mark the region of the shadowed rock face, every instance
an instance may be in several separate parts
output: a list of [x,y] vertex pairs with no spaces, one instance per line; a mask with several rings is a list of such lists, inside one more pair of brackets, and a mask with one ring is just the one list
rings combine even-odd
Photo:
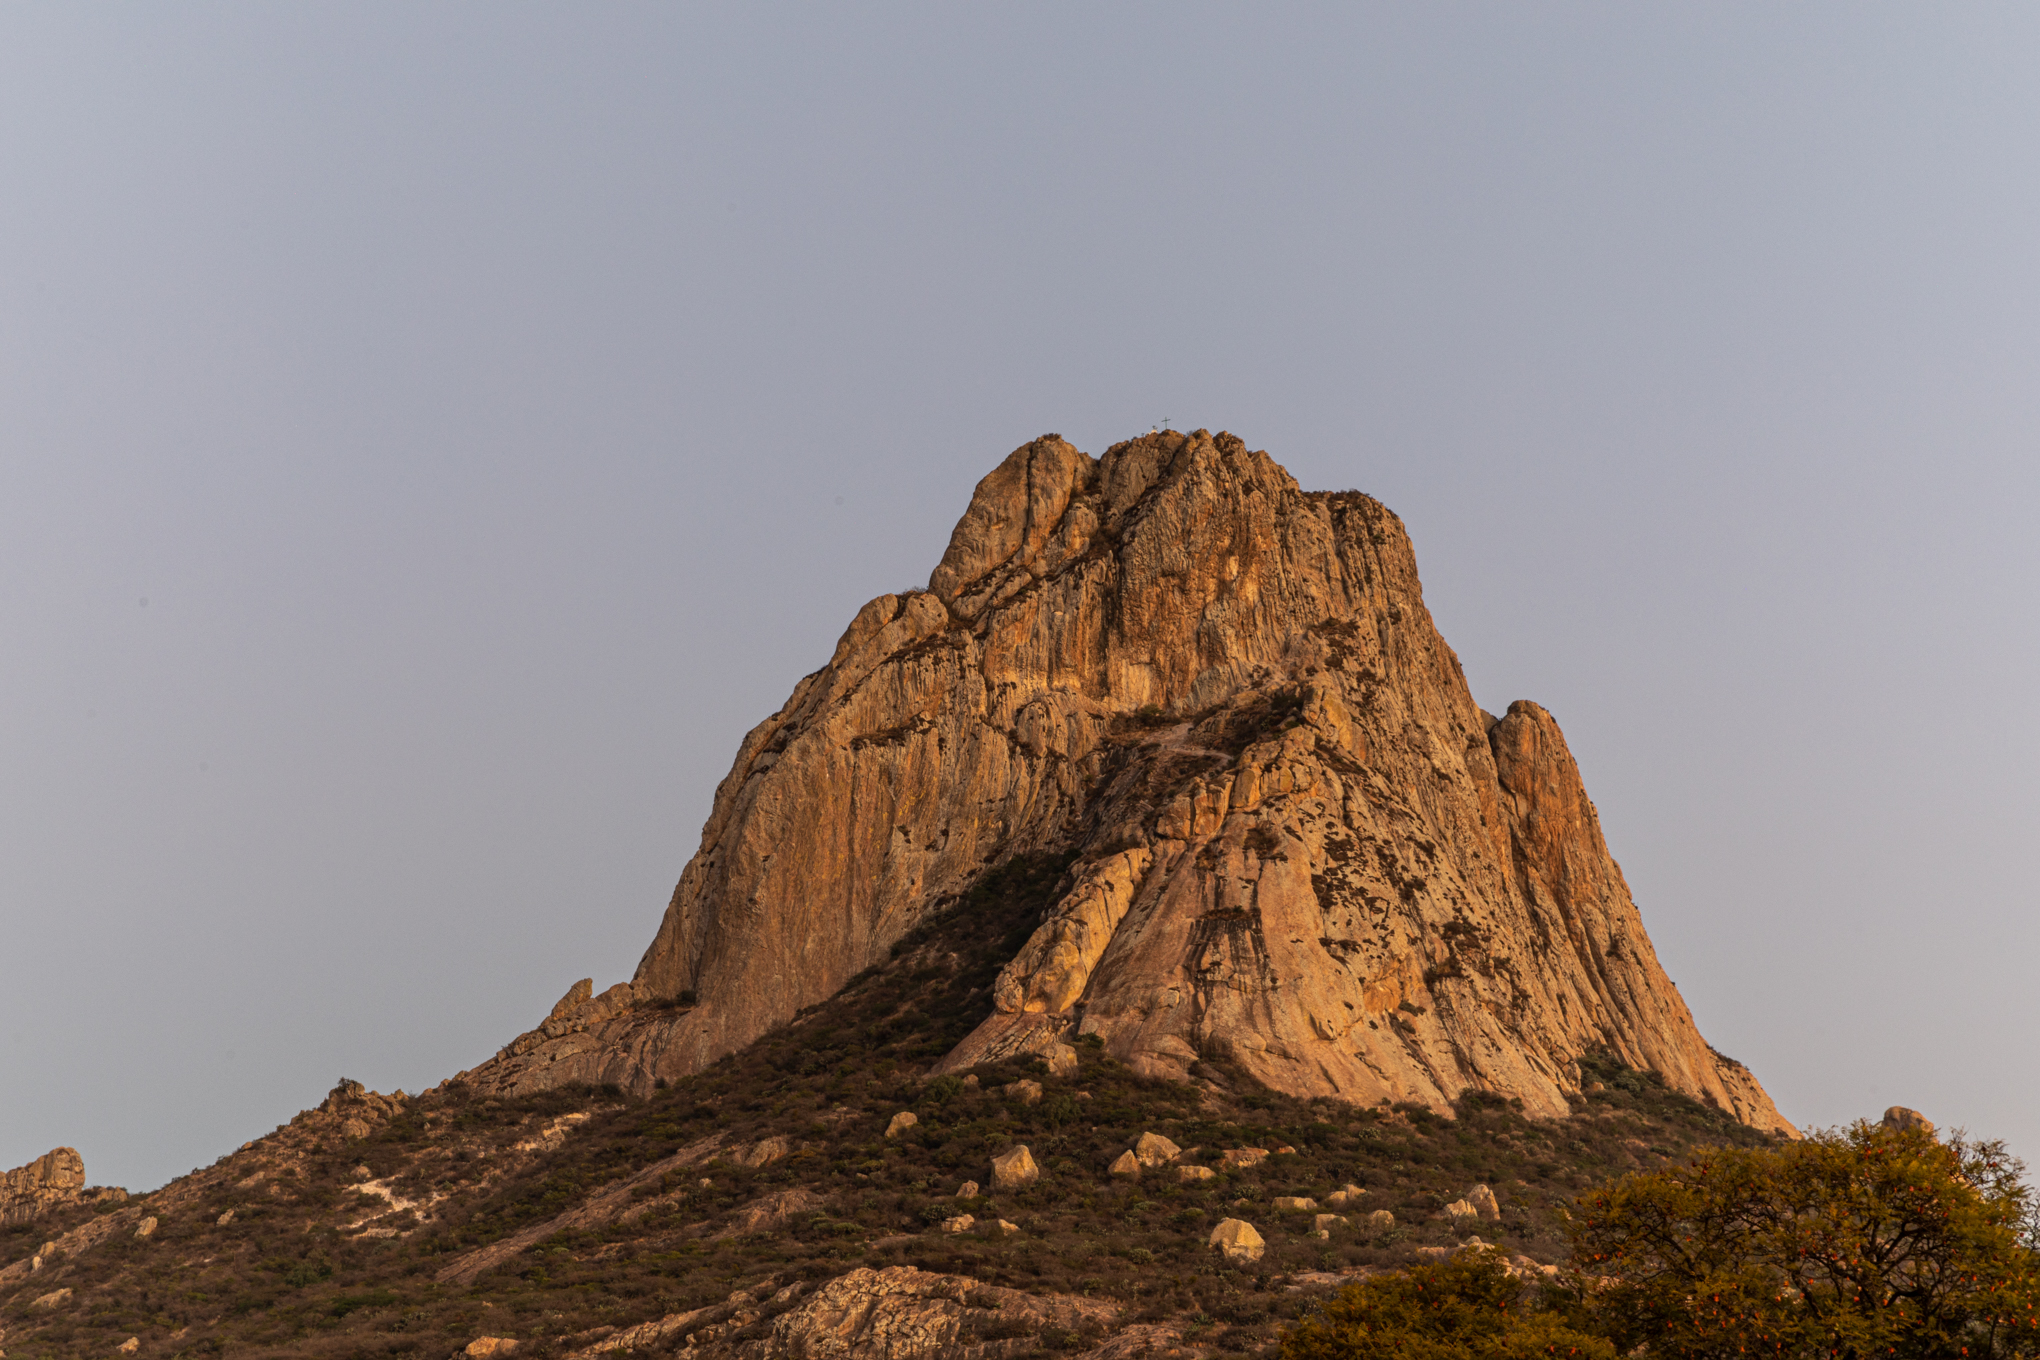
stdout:
[[1470,1088],[1520,1098],[1532,1112],[1564,1114],[1578,1054],[1602,1047],[1761,1128],[1790,1129],[1747,1069],[1710,1051],[1655,956],[1555,720],[1533,703],[1483,715],[1423,604],[1411,543],[1394,514],[1360,493],[1306,493],[1265,454],[1203,431],[1148,435],[1091,459],[1054,435],[1020,448],[981,483],[926,591],[880,597],[861,609],[824,668],[801,681],[783,709],[748,735],[634,982],[556,1013],[473,1077],[519,1089],[581,1079],[639,1086],[698,1070],[831,994],[986,869],[1024,852],[1076,852],[1063,898],[998,981],[994,1015],[943,1063],[951,1069],[1092,1034],[1144,1072],[1181,1076],[1198,1057],[1226,1057],[1277,1089],[1370,1103],[1386,1098],[1444,1107]]

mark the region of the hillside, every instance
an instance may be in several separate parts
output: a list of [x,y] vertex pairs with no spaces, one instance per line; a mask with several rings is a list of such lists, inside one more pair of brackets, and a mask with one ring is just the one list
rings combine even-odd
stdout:
[[[1013,861],[835,997],[744,1052],[644,1096],[569,1085],[506,1099],[453,1082],[414,1098],[377,1096],[345,1084],[321,1107],[151,1195],[67,1211],[0,1231],[0,1347],[11,1358],[112,1355],[132,1337],[139,1355],[450,1356],[484,1336],[518,1340],[518,1355],[667,1354],[710,1356],[994,1356],[1025,1353],[1252,1353],[1272,1341],[1274,1326],[1343,1277],[1477,1235],[1534,1261],[1559,1260],[1562,1202],[1606,1176],[1722,1141],[1762,1142],[1764,1136],[1609,1059],[1588,1059],[1573,1114],[1533,1120],[1501,1099],[1468,1097],[1449,1120],[1421,1107],[1365,1110],[1271,1092],[1237,1069],[1207,1063],[1182,1083],[1139,1077],[1092,1042],[1076,1045],[1076,1070],[1055,1076],[1041,1058],[990,1064],[964,1077],[923,1080],[928,1064],[986,1018],[998,969],[1052,903],[1064,869],[1053,861]],[[1172,1164],[1117,1178],[1110,1165],[1149,1131],[1169,1138],[1212,1177],[1185,1182]],[[1261,1260],[1228,1263],[1206,1241],[1223,1218],[1252,1222],[1267,1243]],[[993,1188],[991,1158],[1026,1145],[1042,1178],[1015,1191]],[[1500,1218],[1456,1222],[1442,1213],[1479,1183],[1493,1187]],[[1224,1166],[1229,1149],[1266,1150],[1254,1166]],[[1276,1196],[1313,1197],[1318,1211],[1278,1211]],[[920,1121],[899,1138],[884,1133],[902,1110]],[[1348,1183],[1366,1191],[1348,1206],[1329,1202]],[[1344,1217],[1315,1237],[1319,1211]]]

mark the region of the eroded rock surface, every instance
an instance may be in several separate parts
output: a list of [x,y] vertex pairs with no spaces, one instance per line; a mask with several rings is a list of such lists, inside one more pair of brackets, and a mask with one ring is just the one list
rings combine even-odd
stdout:
[[0,1174],[0,1226],[27,1222],[59,1206],[106,1201],[125,1201],[126,1191],[115,1187],[87,1187],[83,1159],[74,1148],[60,1147],[21,1167]]
[[1060,900],[997,981],[994,1015],[943,1063],[949,1071],[1019,1052],[1058,1058],[1083,1034],[1145,1073],[1181,1078],[1199,1057],[1228,1059],[1273,1088],[1364,1103],[1410,1100],[1442,1110],[1473,1089],[1520,1099],[1533,1114],[1563,1115],[1582,1053],[1603,1049],[1758,1128],[1790,1131],[1750,1072],[1709,1049],[1655,955],[1555,719],[1525,700],[1497,720],[1481,711],[1425,608],[1410,540],[1394,514],[1359,492],[1307,493],[1275,462],[1230,435],[1150,434],[1092,459],[1054,435],[1023,446],[981,482],[926,590],[881,596],[860,610],[827,663],[746,738],[635,979],[600,994],[578,986],[543,1024],[471,1077],[502,1090],[612,1081],[637,1089],[699,1070],[831,994],[988,869],[1022,853],[1075,854]]

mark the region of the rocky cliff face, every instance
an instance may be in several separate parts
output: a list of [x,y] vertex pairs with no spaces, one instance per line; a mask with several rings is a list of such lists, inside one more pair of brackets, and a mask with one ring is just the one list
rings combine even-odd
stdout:
[[637,977],[598,996],[579,983],[546,1022],[471,1077],[501,1089],[531,1089],[579,1079],[639,1086],[699,1070],[832,994],[990,868],[1023,853],[1074,856],[1064,896],[997,981],[991,1016],[943,1065],[952,1069],[1093,1034],[1140,1071],[1181,1077],[1199,1059],[1225,1059],[1287,1093],[1447,1106],[1470,1089],[1519,1098],[1533,1113],[1564,1114],[1578,1055],[1603,1048],[1757,1127],[1790,1131],[1751,1073],[1710,1049],[1658,963],[1555,720],[1534,703],[1484,715],[1424,606],[1410,540],[1392,512],[1360,493],[1304,493],[1283,469],[1230,434],[1150,434],[1092,459],[1054,435],[1020,448],[980,484],[926,590],[879,597],[860,610],[825,667],[801,681],[784,707],[747,736]]
[[126,1200],[126,1191],[112,1187],[87,1187],[83,1159],[75,1149],[62,1146],[21,1167],[0,1174],[0,1227],[29,1221],[57,1208],[84,1203]]

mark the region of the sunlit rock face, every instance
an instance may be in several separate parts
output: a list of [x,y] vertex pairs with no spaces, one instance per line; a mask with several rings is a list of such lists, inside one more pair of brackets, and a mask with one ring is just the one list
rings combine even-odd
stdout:
[[1312,493],[1233,435],[1153,433],[1092,458],[1053,435],[1022,446],[981,482],[926,590],[879,597],[860,610],[826,664],[746,738],[635,979],[556,1014],[472,1077],[517,1090],[576,1080],[643,1086],[698,1070],[833,993],[986,871],[1019,854],[1074,855],[1057,904],[997,981],[991,1017],[942,1064],[949,1069],[1093,1036],[1140,1071],[1180,1077],[1199,1059],[1226,1059],[1276,1089],[1365,1103],[1404,1099],[1443,1110],[1469,1089],[1518,1098],[1534,1113],[1564,1114],[1578,1055],[1602,1048],[1759,1128],[1790,1129],[1749,1071],[1710,1050],[1656,958],[1555,720],[1532,702],[1484,715],[1424,605],[1410,540],[1394,514],[1359,492]]

